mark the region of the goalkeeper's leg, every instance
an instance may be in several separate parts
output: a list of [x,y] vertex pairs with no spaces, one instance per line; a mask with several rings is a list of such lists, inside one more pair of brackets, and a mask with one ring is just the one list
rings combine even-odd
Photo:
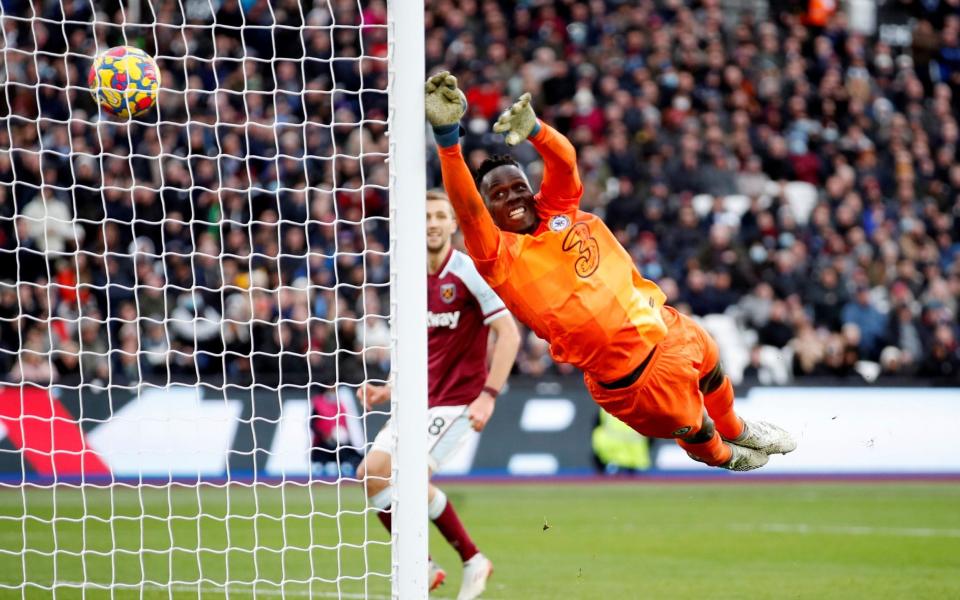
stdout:
[[[702,417],[700,424],[687,434],[678,437],[678,443],[696,460],[731,470],[751,470],[763,466],[767,461],[767,455],[776,452],[784,453],[794,449],[795,443],[787,432],[777,427],[764,423],[748,428],[734,410],[734,391],[729,378],[724,374],[719,359],[719,351],[715,340],[698,324],[690,318],[678,314],[676,323],[671,325],[671,329],[685,331],[682,343],[697,369],[698,382],[695,389],[689,389],[686,395],[691,399],[685,406],[701,411]],[[749,429],[755,434],[748,438]]]
[[715,424],[717,430],[724,439],[732,440],[740,436],[743,432],[744,428],[742,419],[737,415],[734,409],[734,391],[730,380],[723,372],[720,363],[716,362],[714,367],[701,377],[699,384],[699,388],[703,396],[704,407]]
[[767,463],[767,454],[756,448],[731,443],[732,438],[739,438],[744,428],[734,411],[732,387],[719,369],[716,344],[697,323],[669,307],[664,307],[663,316],[668,328],[667,336],[659,342],[639,368],[634,379],[623,383],[601,384],[588,375],[584,378],[592,396],[606,410],[647,437],[672,438],[695,460],[717,467],[738,471],[758,468]]
[[794,450],[798,444],[789,432],[768,422],[746,420],[737,416],[734,409],[734,393],[733,386],[721,367],[717,345],[710,335],[695,323],[702,341],[704,356],[703,364],[707,367],[701,371],[699,388],[702,393],[705,409],[714,422],[717,431],[724,440],[741,447],[760,451],[766,454],[785,454]]

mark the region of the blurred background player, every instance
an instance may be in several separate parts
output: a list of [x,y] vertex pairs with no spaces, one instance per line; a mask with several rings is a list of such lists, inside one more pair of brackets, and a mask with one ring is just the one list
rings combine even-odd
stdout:
[[660,287],[640,275],[631,258],[599,217],[578,209],[583,192],[573,147],[566,138],[536,118],[527,93],[499,118],[493,128],[512,146],[528,138],[545,161],[541,190],[535,196],[523,171],[509,155],[484,160],[474,179],[464,160],[459,143],[461,118],[467,105],[454,77],[444,71],[426,80],[426,111],[438,145],[444,184],[462,226],[466,248],[480,272],[520,320],[549,343],[553,359],[582,368],[589,393],[602,408],[646,436],[675,439],[692,458],[710,465],[736,471],[753,470],[766,464],[769,454],[791,452],[797,444],[785,430],[765,422],[746,422],[735,414],[733,388],[720,366],[717,344],[696,322],[667,305]]
[[[519,329],[502,301],[478,273],[469,257],[452,247],[452,238],[457,226],[451,202],[443,192],[433,191],[427,193],[428,377],[429,400],[428,427],[429,467],[432,474],[467,441],[470,429],[481,432],[494,411],[496,398],[510,373],[520,344]],[[492,563],[478,550],[443,491],[431,484],[428,493],[428,516],[464,562],[463,580],[457,600],[469,600],[481,594],[492,571]],[[389,421],[377,435],[370,450],[359,469],[359,477],[366,482],[366,492],[371,504],[379,510],[378,516],[389,532],[391,525],[391,492],[390,487],[392,440]],[[362,394],[366,408],[389,400],[389,387],[366,384]],[[445,572],[430,559],[430,590],[439,586],[445,578]],[[489,372],[486,365],[490,329],[494,333]]]

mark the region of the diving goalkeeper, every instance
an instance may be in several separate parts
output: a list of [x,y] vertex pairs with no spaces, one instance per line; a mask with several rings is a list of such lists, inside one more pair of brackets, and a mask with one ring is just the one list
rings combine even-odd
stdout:
[[735,412],[733,387],[721,369],[716,342],[694,321],[665,304],[665,296],[655,283],[641,277],[629,255],[599,218],[578,208],[583,191],[576,164],[575,150],[567,139],[536,117],[527,93],[501,115],[493,128],[512,146],[528,139],[545,161],[541,190],[535,194],[517,162],[507,155],[486,159],[474,177],[465,163],[459,144],[460,122],[467,105],[454,76],[442,71],[425,82],[426,117],[433,127],[441,163],[444,186],[456,212],[467,250],[480,273],[518,319],[549,343],[552,357],[582,369],[588,390],[599,405],[646,437],[674,438],[692,459],[732,471],[754,470],[767,463],[769,454],[791,452],[797,445],[788,432],[770,423],[740,419]]

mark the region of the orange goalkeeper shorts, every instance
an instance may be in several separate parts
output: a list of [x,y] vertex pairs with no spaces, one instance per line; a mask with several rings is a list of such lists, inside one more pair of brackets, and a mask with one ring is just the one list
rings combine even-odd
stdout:
[[704,407],[703,398],[700,388],[700,380],[717,366],[719,355],[716,343],[704,329],[690,318],[667,306],[663,306],[662,316],[668,330],[665,338],[658,343],[638,378],[633,383],[616,389],[603,385],[588,374],[584,377],[588,390],[596,402],[605,410],[645,436],[663,438],[687,437],[701,428]]

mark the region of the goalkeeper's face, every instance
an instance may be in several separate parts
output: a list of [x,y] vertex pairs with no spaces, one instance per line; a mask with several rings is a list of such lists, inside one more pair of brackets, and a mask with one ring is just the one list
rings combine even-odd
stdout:
[[426,203],[427,209],[427,246],[428,252],[439,252],[445,249],[450,243],[451,238],[457,227],[452,207],[448,199],[428,199]]
[[500,229],[515,233],[531,233],[536,227],[538,220],[535,209],[534,195],[529,183],[522,171],[516,165],[503,165],[493,169],[484,176],[479,190],[494,221]]

